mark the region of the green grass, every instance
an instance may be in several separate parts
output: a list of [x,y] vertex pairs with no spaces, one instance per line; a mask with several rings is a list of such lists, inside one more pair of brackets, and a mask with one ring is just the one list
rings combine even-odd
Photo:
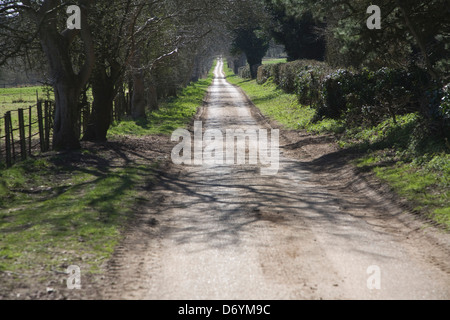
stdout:
[[[49,155],[19,163],[10,168],[0,170],[0,272],[12,272],[29,278],[38,272],[43,283],[50,279],[44,275],[54,275],[54,270],[64,272],[68,265],[79,265],[84,273],[92,274],[102,272],[104,264],[112,255],[117,244],[121,241],[126,224],[133,215],[137,203],[142,202],[139,191],[156,179],[155,169],[159,165],[143,158],[112,166],[101,152],[89,149],[78,152],[53,156]],[[212,80],[211,75],[206,79],[191,84],[176,97],[163,102],[159,110],[152,113],[147,118],[136,122],[130,120],[115,124],[108,136],[132,135],[136,136],[170,134],[176,129],[187,125],[202,104],[206,91]],[[81,162],[72,159],[84,159]]]
[[275,58],[273,59],[265,59],[263,60],[263,64],[269,64],[286,63],[287,61],[287,59],[285,58]]
[[307,106],[300,105],[296,96],[292,94],[287,94],[280,89],[270,80],[262,85],[258,85],[256,80],[251,80],[243,79],[234,74],[232,70],[226,69],[226,74],[227,80],[231,83],[240,86],[246,92],[249,97],[265,116],[275,120],[287,129],[294,130],[298,130],[303,129],[313,133],[322,133],[333,132],[338,133],[343,131],[344,127],[343,123],[336,120],[326,119],[316,123],[311,122],[315,115],[315,110]]
[[386,150],[385,151],[371,152],[365,156],[357,160],[358,167],[365,171],[369,170],[375,173],[376,176],[390,185],[395,192],[408,200],[410,204],[416,211],[424,213],[427,217],[450,229],[450,208],[449,204],[450,190],[450,158],[449,154],[435,154],[432,159],[420,164],[415,161],[408,162],[402,161],[400,156],[396,158],[386,154]]
[[114,124],[107,134],[110,137],[125,135],[135,135],[140,136],[158,134],[164,134],[171,135],[176,129],[185,127],[196,113],[198,109],[202,104],[209,86],[211,85],[213,76],[211,71],[209,75],[206,79],[202,79],[197,82],[191,84],[182,90],[177,97],[170,98],[160,103],[159,109],[148,114],[147,118],[135,121],[130,119]]
[[[18,109],[24,109],[24,121],[26,125],[29,123],[29,107],[37,104],[37,98],[42,99],[46,98],[43,87],[37,86],[33,87],[9,88],[4,88],[0,89],[0,120],[3,120],[4,114],[9,111],[11,112],[11,119],[13,128],[16,129],[19,127],[19,122]],[[32,108],[32,122],[37,122],[37,113],[36,108]],[[4,136],[4,122],[0,121],[0,136]],[[32,134],[38,133],[38,125],[34,124],[32,128]],[[16,141],[18,137],[18,132],[14,132]]]
[[[130,163],[122,167],[111,168],[96,166],[84,168],[60,163],[61,158],[42,158],[21,163],[0,172],[0,270],[28,275],[37,270],[50,271],[54,270],[65,271],[64,266],[73,264],[82,266],[85,273],[94,273],[99,271],[103,262],[111,257],[115,247],[121,238],[121,232],[127,220],[133,214],[133,205],[137,198],[136,188],[154,179],[154,168],[157,164]],[[95,161],[94,155],[90,160]]]
[[20,108],[26,108],[37,103],[37,93],[40,99],[45,98],[43,87],[39,86],[33,87],[11,88],[4,88],[0,89],[0,118],[6,112],[16,110]]
[[228,81],[241,87],[264,115],[280,123],[284,128],[292,130],[305,130],[312,133],[331,133],[335,135],[337,144],[343,149],[351,148],[358,151],[359,156],[354,163],[361,171],[371,172],[391,187],[395,193],[408,200],[411,207],[446,228],[450,230],[450,159],[448,143],[431,138],[417,138],[415,132],[419,125],[419,117],[414,114],[399,116],[396,124],[391,120],[387,120],[376,126],[364,128],[346,128],[342,121],[327,119],[314,123],[312,121],[316,111],[309,107],[300,105],[294,94],[286,94],[270,81],[262,85],[258,85],[255,80],[250,81],[234,75],[231,70],[227,70],[227,77]]
[[380,179],[390,185],[397,194],[407,199],[413,209],[424,214],[429,218],[450,229],[450,157],[449,150],[445,143],[430,137],[421,139],[416,137],[414,133],[419,123],[419,118],[415,113],[402,116],[398,116],[396,125],[391,119],[387,120],[375,127],[362,129],[358,131],[353,130],[346,133],[339,142],[342,147],[356,147],[364,153],[355,163],[362,171],[371,171]]

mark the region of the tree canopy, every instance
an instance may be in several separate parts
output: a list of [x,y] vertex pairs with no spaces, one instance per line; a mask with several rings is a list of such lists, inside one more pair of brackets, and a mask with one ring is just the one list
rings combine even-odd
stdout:
[[[405,66],[414,65],[422,67],[435,79],[443,82],[448,81],[450,66],[448,53],[450,48],[449,6],[445,0],[420,1],[416,0],[380,0],[377,4],[381,10],[382,29],[372,31],[366,27],[367,9],[373,2],[366,0],[347,1],[305,0],[115,0],[108,1],[78,0],[69,1],[51,0],[25,0],[21,1],[3,0],[0,4],[0,65],[21,61],[31,67],[46,65],[50,82],[54,89],[56,107],[53,143],[56,148],[78,148],[80,139],[79,118],[81,101],[90,87],[94,100],[88,131],[84,133],[84,140],[104,140],[110,124],[113,100],[128,91],[131,101],[131,115],[136,119],[145,116],[148,109],[157,108],[158,99],[176,94],[177,89],[202,76],[211,64],[213,56],[219,54],[245,54],[253,78],[273,38],[285,47],[289,60],[306,59],[325,60],[333,66],[375,69],[386,66]],[[67,28],[68,5],[79,6],[81,29]]]

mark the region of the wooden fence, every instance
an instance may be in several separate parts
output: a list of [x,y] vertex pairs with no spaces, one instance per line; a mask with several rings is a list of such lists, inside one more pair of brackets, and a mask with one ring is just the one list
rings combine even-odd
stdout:
[[50,101],[41,101],[36,104],[25,109],[21,109],[6,112],[0,119],[0,163],[4,163],[8,167],[19,161],[25,160],[34,153],[45,152],[51,149],[51,138],[53,123],[54,107],[54,103]]
[[[40,101],[34,105],[24,109],[20,109],[6,112],[0,119],[0,168],[3,164],[8,167],[12,166],[16,162],[25,160],[32,155],[48,151],[51,149],[54,118],[54,102],[50,101]],[[125,116],[130,113],[130,108],[131,102],[128,94],[119,94],[114,101],[114,105],[111,116],[112,122],[119,121]],[[80,106],[80,117],[79,121],[80,137],[87,131],[89,119],[92,111],[91,103],[87,102]]]

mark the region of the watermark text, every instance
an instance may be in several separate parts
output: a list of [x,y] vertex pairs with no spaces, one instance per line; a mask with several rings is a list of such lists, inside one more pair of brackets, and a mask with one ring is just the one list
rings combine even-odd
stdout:
[[279,130],[270,130],[270,139],[269,136],[269,130],[263,129],[228,129],[224,131],[217,129],[210,129],[203,131],[203,123],[197,120],[194,125],[194,130],[193,139],[189,130],[179,129],[172,134],[171,141],[176,142],[182,140],[178,145],[174,147],[171,154],[173,163],[179,165],[212,166],[216,165],[220,166],[225,165],[229,166],[238,165],[261,165],[261,175],[274,175],[278,173],[279,167]]

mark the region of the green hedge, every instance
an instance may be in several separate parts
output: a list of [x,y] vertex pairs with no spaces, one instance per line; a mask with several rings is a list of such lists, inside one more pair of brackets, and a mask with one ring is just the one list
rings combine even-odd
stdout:
[[382,68],[376,71],[363,70],[359,71],[353,71],[345,69],[334,69],[322,62],[307,60],[301,60],[292,62],[261,66],[258,71],[257,83],[262,84],[271,80],[287,93],[295,93],[300,103],[304,105],[308,105],[316,109],[316,122],[325,118],[336,119],[344,119],[350,126],[375,125],[389,118],[395,121],[398,116],[408,113],[417,113],[430,122],[434,127],[439,122],[439,131],[444,132],[448,129],[450,109],[450,90],[448,85],[443,88],[434,82],[425,70],[415,67],[407,69]]
[[238,70],[238,76],[245,79],[252,79],[249,65],[245,65],[247,66],[240,67]]

